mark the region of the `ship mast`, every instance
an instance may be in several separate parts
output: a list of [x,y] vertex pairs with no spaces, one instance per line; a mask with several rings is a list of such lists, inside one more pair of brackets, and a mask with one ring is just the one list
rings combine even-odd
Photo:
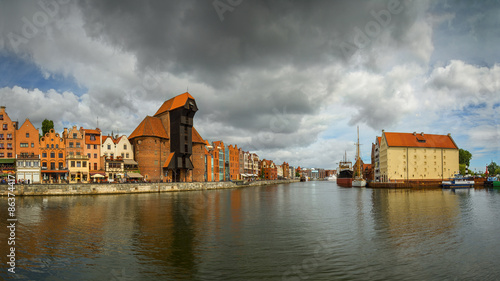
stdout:
[[361,173],[361,165],[359,151],[359,125],[357,128],[357,149],[356,154],[357,160],[356,158],[357,164],[357,171],[356,169],[357,176],[355,177],[360,177]]

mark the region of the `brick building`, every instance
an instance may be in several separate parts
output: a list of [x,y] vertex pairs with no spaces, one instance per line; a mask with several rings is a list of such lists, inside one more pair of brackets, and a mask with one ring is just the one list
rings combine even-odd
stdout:
[[275,180],[278,178],[277,173],[277,168],[273,161],[264,159],[264,160],[261,161],[261,168],[262,174],[266,180]]
[[0,176],[5,179],[9,175],[15,176],[15,167],[16,143],[15,136],[18,125],[18,121],[12,121],[6,112],[6,107],[1,105],[0,110],[0,123],[2,127],[0,129]]
[[146,180],[157,181],[204,181],[204,147],[205,143],[193,127],[193,117],[198,109],[195,100],[190,94],[186,92],[164,102],[153,117],[147,116],[132,133],[129,138],[134,150],[134,157],[138,164],[140,172]]

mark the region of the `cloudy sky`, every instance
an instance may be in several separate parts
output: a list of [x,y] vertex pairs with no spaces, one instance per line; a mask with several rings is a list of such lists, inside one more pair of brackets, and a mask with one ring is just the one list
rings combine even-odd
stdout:
[[0,104],[6,106],[10,117],[21,122],[28,118],[39,128],[44,118],[53,120],[57,130],[76,125],[94,129],[97,123],[106,135],[111,132],[129,135],[146,115],[153,115],[164,101],[188,90],[195,98],[199,108],[195,118],[195,126],[203,137],[210,141],[221,140],[257,153],[264,158],[299,166],[335,168],[345,151],[351,160],[355,156],[356,126],[359,126],[363,161],[370,162],[371,145],[382,130],[396,132],[450,133],[459,147],[469,150],[473,155],[471,166],[479,171],[492,160],[499,163],[500,129],[500,2],[496,1],[328,1],[255,1],[233,0],[197,1],[106,1],[43,0],[39,1],[0,1]]

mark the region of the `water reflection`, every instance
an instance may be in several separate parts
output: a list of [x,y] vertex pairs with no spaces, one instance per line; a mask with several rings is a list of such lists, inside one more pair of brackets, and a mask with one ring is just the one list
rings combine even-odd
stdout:
[[[475,279],[500,274],[500,270],[491,266],[499,256],[500,248],[495,239],[500,231],[500,225],[490,221],[499,221],[500,194],[485,190],[456,193],[439,190],[381,190],[340,188],[331,183],[314,182],[227,190],[152,194],[63,197],[32,197],[18,198],[19,240],[17,256],[19,272],[16,276],[34,280],[74,279],[81,280],[116,280],[125,277],[129,279],[198,280],[271,280],[293,278],[313,280],[351,279],[440,280],[464,277]],[[474,257],[478,262],[463,264],[464,258]],[[0,243],[0,253],[8,252],[6,243]],[[0,212],[0,220],[7,221],[6,212]],[[0,208],[7,209],[5,200],[0,203]],[[2,254],[0,260],[4,265],[7,258]],[[1,240],[6,241],[6,234],[1,232]]]

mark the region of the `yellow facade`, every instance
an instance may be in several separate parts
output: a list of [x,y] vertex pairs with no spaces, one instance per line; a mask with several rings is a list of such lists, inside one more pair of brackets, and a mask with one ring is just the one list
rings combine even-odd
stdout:
[[380,173],[382,182],[412,180],[439,180],[448,179],[459,172],[459,152],[458,148],[422,147],[414,147],[408,146],[404,147],[396,146],[389,146],[383,133],[380,150]]

